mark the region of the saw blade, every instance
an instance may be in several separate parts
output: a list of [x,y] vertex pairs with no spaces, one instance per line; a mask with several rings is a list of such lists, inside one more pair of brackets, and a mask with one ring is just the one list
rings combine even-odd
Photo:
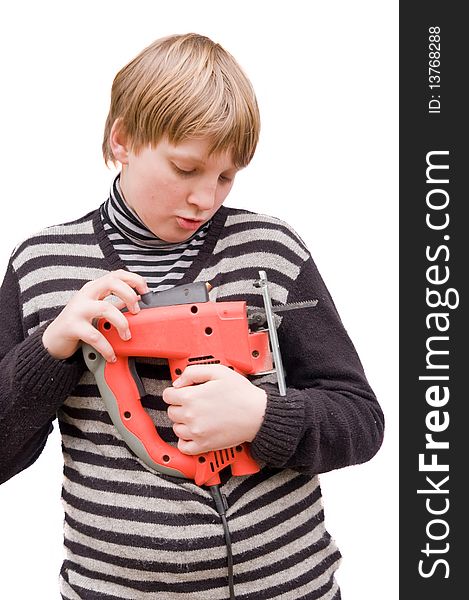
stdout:
[[[318,303],[318,299],[299,302],[282,305],[272,305],[272,311],[275,314],[295,310],[315,307]],[[266,320],[266,314],[264,308],[248,308],[247,312],[250,323],[258,327],[262,326]]]
[[316,298],[315,300],[305,301],[293,303],[289,303],[284,305],[272,305],[272,309],[274,313],[283,312],[299,309],[316,307],[318,301]]

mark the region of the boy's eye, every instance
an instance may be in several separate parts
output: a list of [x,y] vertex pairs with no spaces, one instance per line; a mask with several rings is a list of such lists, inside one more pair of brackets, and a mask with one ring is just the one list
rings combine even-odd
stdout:
[[182,176],[188,176],[193,175],[196,171],[196,169],[186,170],[179,167],[174,163],[172,163],[173,167],[176,172]]
[[230,183],[232,182],[232,178],[226,176],[220,175],[219,180],[220,181],[223,183]]
[[[198,171],[196,168],[192,169],[184,169],[180,167],[175,163],[171,163],[174,170],[177,174],[183,177],[188,177],[196,175]],[[219,181],[226,184],[231,183],[235,177],[224,176],[226,175],[219,175]]]

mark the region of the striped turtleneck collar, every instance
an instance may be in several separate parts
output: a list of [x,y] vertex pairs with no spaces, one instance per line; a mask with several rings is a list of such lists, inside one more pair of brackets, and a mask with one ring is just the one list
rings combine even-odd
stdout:
[[201,238],[204,237],[210,225],[211,221],[206,223],[189,238],[183,242],[170,243],[158,238],[154,233],[150,231],[137,214],[127,203],[124,198],[120,185],[120,172],[115,178],[112,184],[109,198],[102,206],[103,211],[107,218],[119,233],[130,242],[139,247],[148,248],[166,249],[170,250],[185,246],[195,237]]

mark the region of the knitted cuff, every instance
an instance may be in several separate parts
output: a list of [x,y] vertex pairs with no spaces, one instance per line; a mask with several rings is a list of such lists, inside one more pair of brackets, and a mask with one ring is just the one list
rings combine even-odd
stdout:
[[78,381],[84,369],[84,364],[79,352],[65,360],[56,359],[49,354],[42,342],[42,337],[45,325],[37,330],[21,343],[17,350],[17,363],[15,377],[17,384],[23,391],[24,396],[40,400],[50,405],[58,407],[71,392]]
[[294,453],[303,431],[304,419],[304,398],[299,390],[287,389],[287,396],[280,396],[276,386],[269,384],[259,386],[267,392],[267,404],[263,422],[250,447],[253,458],[258,462],[262,462],[271,467],[282,467]]

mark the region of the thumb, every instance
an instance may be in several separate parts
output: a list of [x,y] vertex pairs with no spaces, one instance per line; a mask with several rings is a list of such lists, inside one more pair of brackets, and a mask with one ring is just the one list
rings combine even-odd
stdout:
[[178,388],[191,385],[204,383],[211,380],[219,379],[224,368],[222,365],[189,365],[184,371],[180,377],[173,382],[173,387]]

